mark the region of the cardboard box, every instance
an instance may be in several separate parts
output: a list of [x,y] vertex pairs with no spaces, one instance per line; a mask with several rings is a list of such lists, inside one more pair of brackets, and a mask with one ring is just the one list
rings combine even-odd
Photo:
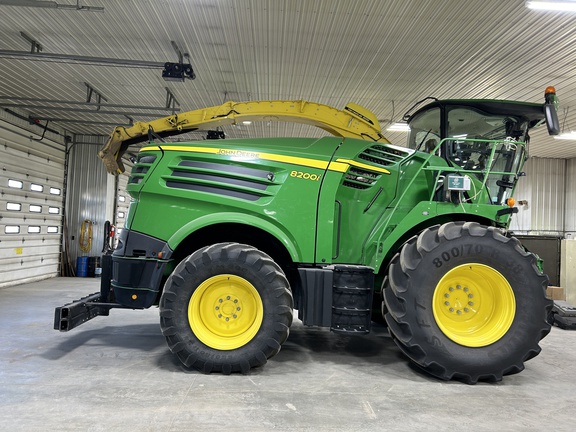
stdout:
[[556,300],[566,300],[564,288],[555,286],[548,286],[546,289],[546,295],[549,299]]

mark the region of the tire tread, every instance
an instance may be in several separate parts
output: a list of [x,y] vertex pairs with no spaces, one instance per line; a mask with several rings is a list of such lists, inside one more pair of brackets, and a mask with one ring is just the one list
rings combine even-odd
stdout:
[[388,274],[383,283],[383,309],[387,310],[385,317],[391,336],[402,352],[421,368],[430,374],[444,380],[456,379],[471,384],[481,381],[500,381],[504,375],[520,372],[524,367],[524,362],[536,356],[540,352],[539,341],[550,332],[550,325],[546,322],[544,313],[539,329],[532,330],[532,336],[526,335],[522,351],[512,354],[508,363],[489,368],[479,367],[478,372],[461,370],[450,361],[441,350],[434,346],[423,344],[418,337],[419,325],[406,309],[407,302],[416,302],[418,287],[413,286],[410,275],[423,270],[419,268],[425,256],[447,242],[459,241],[463,237],[477,238],[481,237],[492,238],[501,244],[508,244],[507,249],[517,254],[516,258],[530,264],[542,287],[542,294],[538,301],[547,311],[551,306],[551,302],[545,299],[545,288],[548,278],[537,269],[536,257],[525,250],[517,239],[504,236],[500,229],[481,225],[475,222],[451,222],[446,224],[432,226],[424,230],[419,236],[411,238],[391,261],[388,270]]

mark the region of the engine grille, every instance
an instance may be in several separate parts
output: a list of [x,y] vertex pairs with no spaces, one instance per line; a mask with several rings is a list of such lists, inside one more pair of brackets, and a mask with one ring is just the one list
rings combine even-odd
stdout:
[[412,150],[404,149],[392,146],[376,144],[364,150],[355,158],[356,164],[350,161],[350,166],[345,175],[342,185],[346,187],[363,190],[369,188],[378,181],[378,180],[384,173],[389,174],[387,170],[382,168],[397,164],[412,154]]
[[358,189],[366,189],[370,187],[380,178],[381,174],[356,167],[352,166],[348,169],[343,182],[344,186],[353,188]]
[[381,166],[387,166],[394,165],[410,155],[410,152],[399,149],[381,145],[375,145],[358,154],[358,158],[367,162]]

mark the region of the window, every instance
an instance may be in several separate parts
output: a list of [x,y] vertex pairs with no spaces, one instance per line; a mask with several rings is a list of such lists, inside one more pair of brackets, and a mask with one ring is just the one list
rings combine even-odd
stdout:
[[23,182],[18,180],[9,179],[8,182],[8,186],[11,188],[23,189]]
[[41,213],[42,211],[42,206],[38,205],[32,205],[32,203],[29,207],[29,211],[32,212],[37,213]]
[[39,192],[43,192],[44,188],[44,186],[42,185],[32,183],[30,186],[30,190],[33,191]]
[[57,188],[50,187],[50,194],[55,195],[60,195],[61,193],[61,189]]
[[125,217],[125,213],[123,212],[118,212],[118,218],[121,219]]
[[59,228],[56,226],[48,226],[47,228],[47,232],[50,233],[57,233],[59,232]]
[[20,211],[21,209],[21,204],[19,203],[6,202],[6,210],[13,211]]
[[60,209],[57,207],[49,207],[49,211],[47,211],[51,214],[59,214]]
[[118,198],[119,202],[125,202],[126,200],[125,196],[119,196]]
[[429,152],[433,151],[440,140],[441,112],[439,108],[435,108],[415,115],[410,122],[410,128],[411,130],[408,143],[409,148]]
[[20,233],[20,227],[18,226],[12,225],[8,225],[6,226],[5,227],[5,233],[8,234],[16,234]]
[[40,226],[29,226],[28,229],[28,233],[40,233]]

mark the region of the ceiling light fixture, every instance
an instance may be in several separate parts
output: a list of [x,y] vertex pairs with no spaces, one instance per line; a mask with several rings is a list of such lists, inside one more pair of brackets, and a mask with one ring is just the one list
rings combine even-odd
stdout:
[[531,9],[540,10],[565,11],[576,12],[576,1],[526,1],[526,7]]
[[555,139],[566,140],[576,140],[576,132],[575,132],[571,130],[569,132],[565,132],[565,127],[567,120],[570,106],[568,106],[563,108],[563,117],[562,126],[560,130],[561,134],[554,136]]
[[576,132],[571,132],[573,131],[567,133],[563,133],[559,135],[554,136],[555,139],[566,140],[576,140]]
[[402,132],[409,132],[410,128],[408,124],[406,123],[401,122],[397,122],[390,125],[387,129],[387,131]]

